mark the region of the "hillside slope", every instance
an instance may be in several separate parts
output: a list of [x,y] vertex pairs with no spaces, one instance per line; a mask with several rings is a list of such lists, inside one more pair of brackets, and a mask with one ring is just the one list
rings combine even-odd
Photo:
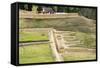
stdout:
[[78,16],[78,17],[71,18],[67,18],[53,19],[44,19],[46,18],[42,19],[20,19],[19,22],[19,27],[22,28],[51,28],[51,27],[56,29],[59,30],[63,30],[74,31],[87,32],[92,33],[90,32],[95,33],[96,25],[96,21],[91,19],[88,19],[82,16]]

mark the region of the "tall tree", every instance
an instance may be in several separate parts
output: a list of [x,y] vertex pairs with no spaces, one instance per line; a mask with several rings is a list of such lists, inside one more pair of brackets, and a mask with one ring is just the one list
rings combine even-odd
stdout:
[[96,19],[96,9],[94,8],[80,8],[79,14],[88,18],[92,19]]

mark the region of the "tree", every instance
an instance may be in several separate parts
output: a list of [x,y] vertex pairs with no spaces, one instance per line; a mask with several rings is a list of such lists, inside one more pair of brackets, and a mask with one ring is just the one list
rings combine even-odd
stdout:
[[40,13],[41,13],[42,9],[42,7],[40,6],[37,7],[37,12]]
[[23,10],[32,11],[32,4],[21,4],[20,3],[19,8]]
[[80,8],[79,14],[88,18],[92,19],[96,19],[96,9],[94,8]]

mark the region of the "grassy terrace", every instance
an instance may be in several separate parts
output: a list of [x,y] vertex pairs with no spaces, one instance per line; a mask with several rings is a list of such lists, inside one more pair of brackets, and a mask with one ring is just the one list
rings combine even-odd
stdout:
[[[65,32],[64,36],[75,36],[73,37],[65,37],[64,39],[68,42],[69,41],[70,42],[69,46],[71,44],[77,44],[72,46],[68,49],[67,48],[67,53],[63,55],[65,61],[72,61],[85,60],[95,60],[96,58],[96,54],[95,50],[92,50],[90,51],[86,49],[95,49],[96,47],[96,40],[95,42],[96,38],[95,36],[97,35],[91,33],[77,32],[73,32],[69,34],[66,34]],[[81,42],[77,42],[75,43],[75,41],[79,41]],[[70,40],[71,38],[72,40],[71,42]]]
[[19,41],[28,41],[41,40],[48,40],[48,33],[46,32],[37,32],[39,31],[35,32],[37,31],[32,32],[26,31],[20,31],[19,34]]
[[67,31],[65,30],[70,31],[77,31],[89,33],[95,33],[95,25],[96,25],[94,20],[91,20],[91,23],[90,23],[85,19],[82,17],[76,17],[74,18],[63,18],[55,19],[57,18],[53,19],[45,19],[47,18],[41,19],[31,19],[33,18],[25,19],[19,19],[19,28],[51,28],[51,27],[59,30],[63,30]]
[[21,64],[30,63],[34,63],[47,62],[53,62],[54,60],[53,56],[52,55],[51,50],[48,44],[41,44],[39,45],[35,45],[21,46],[19,48],[19,63]]
[[[20,46],[19,47],[19,63],[22,64],[29,63],[33,63],[48,62],[53,62],[54,60],[54,58],[53,58],[49,44],[34,44],[34,45]],[[19,41],[33,41],[44,40],[48,40],[48,32],[36,31],[32,32],[34,31],[23,31],[25,30],[19,32]]]
[[88,48],[94,48],[95,50],[96,46],[96,35],[91,33],[86,33],[78,32],[77,31],[76,36],[83,44],[82,48],[83,47]]
[[67,55],[63,55],[65,61],[72,61],[85,60],[95,60],[96,58],[96,54],[95,53],[85,52],[71,52],[69,53],[65,54]]
[[[91,48],[95,49],[96,47],[96,43],[95,39],[96,41],[95,28],[95,21],[90,21],[93,23],[87,23],[89,22],[81,17],[77,17],[75,18],[70,18],[62,19],[64,18],[60,19],[20,19],[19,22],[19,28],[24,28],[22,29],[27,28],[52,28],[62,31],[69,31],[76,32],[70,35],[69,36],[75,36],[76,40],[75,38],[74,42],[70,41],[70,39],[74,39],[70,37],[69,38],[67,37],[63,38],[67,41],[69,40],[69,43],[77,44],[79,44],[71,47],[80,47],[87,48],[91,49]],[[37,45],[33,45],[21,46],[19,48],[19,63],[22,64],[33,63],[50,62],[54,62],[54,57],[52,55],[51,50],[49,44],[38,44],[40,45],[35,44]],[[19,41],[33,41],[44,40],[48,40],[48,32],[36,31],[20,31],[19,34]],[[91,53],[92,52],[73,52],[70,50],[72,52],[69,52],[63,55],[64,61],[69,61],[86,60],[92,60],[96,58],[96,56],[95,52]],[[82,43],[82,45],[81,45],[76,42],[77,43],[73,43],[76,41],[81,41],[78,43]],[[65,36],[67,36],[69,35],[65,34]]]
[[34,14],[34,11],[31,12],[20,10],[19,14],[19,18],[31,18],[35,19],[39,18],[37,19],[50,18],[62,18],[71,17],[69,16],[74,17],[72,16],[76,17],[74,16],[79,16],[78,13],[70,13],[58,14],[38,14],[35,12]]
[[[69,35],[65,33],[64,35],[65,37],[64,36],[65,41],[70,42],[74,44],[78,44],[73,46],[74,47],[79,47],[92,48],[96,48],[96,35],[92,33],[88,33],[80,32],[73,32],[75,33],[70,33]],[[73,42],[76,41],[80,41],[79,44]],[[74,38],[70,37],[69,38],[65,36],[74,36]],[[70,39],[73,39],[73,41],[70,41]]]

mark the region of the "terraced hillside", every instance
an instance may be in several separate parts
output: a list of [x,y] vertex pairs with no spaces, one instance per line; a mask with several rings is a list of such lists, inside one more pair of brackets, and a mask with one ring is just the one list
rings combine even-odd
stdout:
[[65,39],[65,44],[69,46],[70,47],[78,47],[91,48],[95,48],[96,46],[96,44],[95,39],[96,41],[95,36],[96,38],[95,34],[86,33],[80,32],[79,32],[65,31],[67,32],[61,34],[63,34],[64,41]]
[[58,52],[62,57],[64,61],[71,61],[86,60],[95,60],[96,58],[96,49],[95,51],[96,46],[95,35],[91,35],[86,33],[79,32],[65,31],[55,31],[55,37],[56,39]]
[[70,18],[62,18],[58,19],[60,18],[56,19],[44,19],[46,18],[42,19],[30,19],[32,18],[26,19],[20,19],[19,22],[20,28],[54,28],[58,30],[63,30],[67,31],[65,30],[70,31],[77,31],[90,33],[92,33],[90,32],[95,33],[95,28],[96,30],[95,25],[96,27],[96,21],[94,20],[88,19],[82,16],[77,16],[79,17],[76,17],[72,18],[74,17]]
[[[96,58],[96,20],[89,19],[82,16],[73,16],[69,17],[65,16],[64,17],[53,15],[49,15],[44,14],[46,15],[42,15],[40,19],[37,14],[37,18],[20,18],[19,21],[19,46],[19,61],[21,64],[28,63],[35,63],[48,62],[52,62],[69,61],[88,60],[95,60]],[[33,17],[32,14],[31,16]],[[53,17],[54,16],[56,17]]]
[[[35,29],[31,28],[33,29],[29,28],[31,29],[20,29],[20,39],[19,37],[20,42],[22,41],[26,42],[27,44],[24,44],[23,42],[23,46],[19,43],[20,44],[19,49],[20,64],[21,63],[40,63],[41,61],[46,62],[64,61],[68,61],[85,60],[92,60],[96,59],[96,54],[95,50],[96,46],[95,36],[94,34],[90,34],[81,32],[67,31],[58,31],[55,29],[49,29],[43,28],[41,29],[37,28],[39,29],[33,28]],[[43,40],[45,39],[49,40],[49,42],[43,43],[42,41],[40,42],[39,41],[39,40]],[[34,41],[32,40],[38,41],[39,43],[40,44],[38,44],[34,42],[33,42],[30,44],[29,44],[30,42],[28,43],[28,41]],[[40,30],[44,29],[43,32]],[[47,32],[44,31],[47,30]]]

